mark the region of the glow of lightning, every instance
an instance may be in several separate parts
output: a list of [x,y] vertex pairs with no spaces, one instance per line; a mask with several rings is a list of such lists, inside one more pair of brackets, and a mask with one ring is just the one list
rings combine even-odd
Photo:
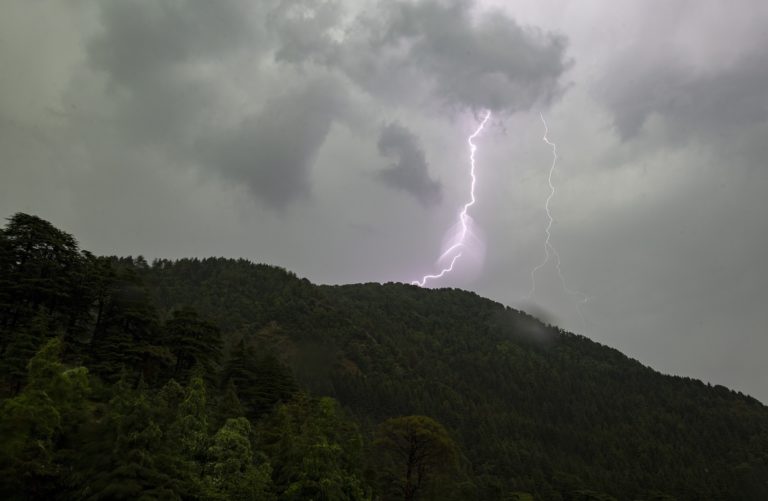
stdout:
[[543,141],[552,148],[553,159],[548,174],[548,183],[550,190],[545,202],[545,210],[548,220],[545,230],[544,255],[544,260],[530,271],[531,287],[525,299],[530,300],[535,293],[536,285],[535,274],[549,262],[550,258],[554,256],[554,265],[563,289],[568,294],[579,298],[577,310],[586,328],[586,321],[582,311],[581,306],[589,301],[589,296],[577,290],[572,289],[567,286],[561,267],[561,259],[558,252],[551,242],[551,231],[554,220],[550,208],[550,203],[554,196],[556,189],[552,179],[558,160],[556,144],[550,141],[548,137],[548,126],[543,116],[540,112],[540,117],[545,129]]
[[[459,215],[459,221],[461,229],[455,243],[450,247],[440,256],[439,261],[465,245],[465,242],[468,231],[468,209],[476,203],[475,190],[476,181],[475,166],[475,154],[477,147],[473,141],[483,130],[487,122],[491,116],[491,111],[487,110],[485,116],[482,120],[477,128],[467,139],[470,151],[470,175],[471,179],[470,192],[470,200],[463,207]],[[443,269],[437,274],[423,276],[421,280],[414,280],[411,284],[424,287],[428,280],[440,278],[453,270],[454,265],[458,259],[463,255],[459,251],[452,259],[449,266]]]

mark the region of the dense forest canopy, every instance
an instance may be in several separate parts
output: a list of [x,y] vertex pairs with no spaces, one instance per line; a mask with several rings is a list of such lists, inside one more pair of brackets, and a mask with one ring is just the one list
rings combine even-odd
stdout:
[[768,499],[768,408],[749,396],[687,378],[663,375],[603,345],[544,324],[529,315],[456,288],[429,290],[399,283],[317,286],[280,268],[221,258],[146,261],[142,258],[99,257],[80,249],[73,237],[37,217],[19,212],[11,217],[0,233],[0,491],[4,499],[441,499],[511,500]]

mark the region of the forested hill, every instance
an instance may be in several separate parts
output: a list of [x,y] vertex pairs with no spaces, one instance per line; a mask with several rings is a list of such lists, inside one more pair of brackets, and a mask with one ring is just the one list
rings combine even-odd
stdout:
[[[768,408],[751,397],[692,379],[662,375],[610,348],[544,324],[525,314],[461,289],[428,290],[405,284],[317,286],[280,268],[227,259],[158,260],[150,264],[141,258],[99,258],[78,249],[75,239],[33,216],[16,214],[0,235],[0,339],[3,401],[0,410],[0,494],[9,499],[134,499],[140,497],[171,499],[550,499],[555,500],[620,499],[768,499]],[[411,464],[402,447],[416,443],[419,462]]]
[[529,316],[469,292],[455,289],[430,290],[402,284],[371,284],[319,287],[277,268],[234,260],[208,259],[202,260],[160,261],[144,270],[148,285],[166,311],[188,303],[243,336],[269,338],[274,346],[282,346],[302,384],[316,393],[334,396],[367,425],[394,415],[423,414],[436,418],[456,435],[485,499],[501,499],[506,490],[532,491],[546,498],[557,498],[555,493],[594,489],[628,499],[668,492],[683,499],[728,497],[729,488],[744,500],[743,488],[753,482],[768,494],[768,409],[753,398],[692,379],[662,375],[608,347],[543,324]]

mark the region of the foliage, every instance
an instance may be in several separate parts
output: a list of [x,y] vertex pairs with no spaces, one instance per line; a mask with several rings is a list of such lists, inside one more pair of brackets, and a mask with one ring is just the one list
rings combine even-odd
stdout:
[[171,371],[172,377],[183,381],[188,379],[193,369],[197,367],[207,375],[212,375],[217,371],[221,348],[221,336],[218,328],[214,325],[199,317],[196,311],[190,308],[183,308],[172,313],[172,317],[164,323],[165,341],[176,361],[172,364]]
[[224,499],[253,500],[262,500],[267,501],[274,498],[272,491],[272,469],[270,463],[264,460],[254,463],[254,456],[250,442],[251,428],[250,422],[243,417],[226,420],[227,421],[212,439],[208,452],[208,461],[206,465],[206,479],[212,486],[217,498]]
[[392,499],[400,498],[409,501],[423,497],[423,492],[435,492],[437,480],[443,480],[442,487],[457,470],[457,446],[443,426],[434,420],[425,416],[405,416],[386,420],[378,426],[374,444],[377,450],[379,473],[383,484],[382,493],[392,493]]
[[280,500],[298,500],[303,499],[348,501],[370,499],[367,487],[362,480],[361,462],[362,439],[355,425],[345,417],[334,400],[328,398],[312,399],[300,394],[290,402],[280,405],[272,415],[262,423],[258,435],[259,442],[270,459],[275,465],[273,477]]
[[63,473],[62,466],[57,460],[57,455],[65,452],[65,445],[60,442],[62,434],[70,432],[82,421],[82,410],[90,390],[87,377],[87,370],[82,367],[67,369],[59,362],[60,340],[53,338],[28,362],[28,383],[20,394],[3,402],[0,408],[0,436],[2,440],[0,448],[0,493],[4,499],[13,499],[26,490],[31,496],[41,496],[54,491],[54,486]]
[[223,384],[232,386],[236,391],[243,409],[245,416],[255,420],[262,416],[278,403],[290,399],[297,389],[293,376],[288,369],[281,364],[273,354],[258,354],[254,348],[245,344],[245,340],[241,340],[233,350],[222,374]]

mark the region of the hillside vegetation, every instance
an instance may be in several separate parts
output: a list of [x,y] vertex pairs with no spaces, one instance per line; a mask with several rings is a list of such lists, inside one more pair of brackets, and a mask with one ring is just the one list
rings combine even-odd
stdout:
[[768,408],[751,397],[692,379],[662,375],[608,347],[542,323],[528,315],[465,291],[453,289],[430,290],[402,284],[315,285],[282,269],[241,260],[211,258],[147,262],[142,258],[98,257],[79,249],[74,238],[33,215],[15,214],[0,234],[0,494],[5,499],[442,499],[513,500],[768,499]]

